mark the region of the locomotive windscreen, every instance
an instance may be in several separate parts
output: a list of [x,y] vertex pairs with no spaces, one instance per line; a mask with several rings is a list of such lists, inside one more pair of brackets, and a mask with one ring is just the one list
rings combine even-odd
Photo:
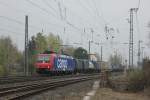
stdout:
[[48,63],[50,60],[50,55],[39,55],[37,61],[37,62],[42,63],[42,62],[45,63],[43,62]]

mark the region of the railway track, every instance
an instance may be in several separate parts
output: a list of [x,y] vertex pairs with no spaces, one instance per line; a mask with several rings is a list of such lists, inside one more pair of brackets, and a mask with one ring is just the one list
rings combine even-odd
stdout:
[[13,83],[24,82],[31,81],[44,80],[51,78],[52,79],[62,78],[67,77],[65,78],[73,77],[84,76],[87,74],[81,74],[77,75],[71,75],[57,76],[10,76],[6,77],[8,76],[4,77],[0,77],[0,85],[5,84]]
[[31,76],[10,76],[6,77],[0,77],[0,85],[3,84],[15,83],[20,82],[31,81],[42,80],[47,79],[47,77],[43,77]]
[[88,75],[86,76],[75,77],[69,78],[65,78],[52,80],[50,79],[38,81],[33,82],[29,82],[25,84],[18,85],[10,87],[1,88],[0,91],[0,100],[15,100],[22,99],[26,97],[28,97],[35,94],[51,89],[58,87],[60,87],[66,85],[75,83],[88,80],[95,79],[100,77],[100,75]]

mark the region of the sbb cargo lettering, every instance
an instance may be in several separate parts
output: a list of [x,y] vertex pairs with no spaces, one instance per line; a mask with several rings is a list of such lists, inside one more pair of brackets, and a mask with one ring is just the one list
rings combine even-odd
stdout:
[[57,62],[57,68],[66,69],[68,65],[68,63],[66,59],[58,59]]

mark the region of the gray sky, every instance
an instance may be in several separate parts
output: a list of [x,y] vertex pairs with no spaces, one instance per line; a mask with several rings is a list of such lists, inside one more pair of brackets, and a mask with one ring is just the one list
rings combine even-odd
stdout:
[[[0,0],[0,36],[10,36],[21,51],[24,49],[24,23],[25,15],[29,15],[29,37],[36,34],[37,32],[41,32],[43,28],[44,34],[51,32],[60,36],[63,40],[65,45],[66,43],[76,47],[81,46],[88,50],[88,41],[92,40],[91,27],[93,30],[93,36],[94,42],[99,42],[103,43],[104,59],[106,60],[109,56],[111,54],[117,51],[123,55],[123,59],[128,59],[128,44],[122,44],[129,41],[129,24],[127,20],[129,17],[129,9],[132,8],[138,7],[139,0]],[[149,49],[146,44],[148,43],[148,33],[149,31],[147,27],[148,21],[150,21],[150,15],[149,11],[150,7],[150,0],[141,0],[139,10],[136,18],[136,14],[134,14],[134,56],[137,60],[137,44],[139,39],[144,40],[143,45],[145,48],[145,55],[149,55],[148,51]],[[93,44],[92,43],[91,50],[92,53],[96,52],[100,53],[100,46]],[[106,39],[106,35],[104,29],[105,25],[115,30],[108,34],[108,40]],[[73,43],[82,43],[82,45],[77,45]],[[110,38],[114,35],[114,39]],[[67,24],[68,21],[71,24]],[[65,32],[64,30],[65,27]],[[85,28],[85,33],[84,31]]]

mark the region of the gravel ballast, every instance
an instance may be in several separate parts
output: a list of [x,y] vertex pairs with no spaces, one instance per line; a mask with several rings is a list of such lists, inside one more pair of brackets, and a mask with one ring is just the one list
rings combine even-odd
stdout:
[[33,96],[29,96],[31,97],[24,99],[27,100],[83,100],[83,98],[86,94],[88,92],[91,90],[95,80],[88,80],[90,81],[86,81],[73,84],[62,87],[60,87],[47,91],[44,92]]
[[90,100],[150,100],[150,97],[146,96],[143,92],[134,93],[130,93],[118,92],[111,90],[113,89],[107,88],[99,88],[97,92],[96,91],[96,95]]

